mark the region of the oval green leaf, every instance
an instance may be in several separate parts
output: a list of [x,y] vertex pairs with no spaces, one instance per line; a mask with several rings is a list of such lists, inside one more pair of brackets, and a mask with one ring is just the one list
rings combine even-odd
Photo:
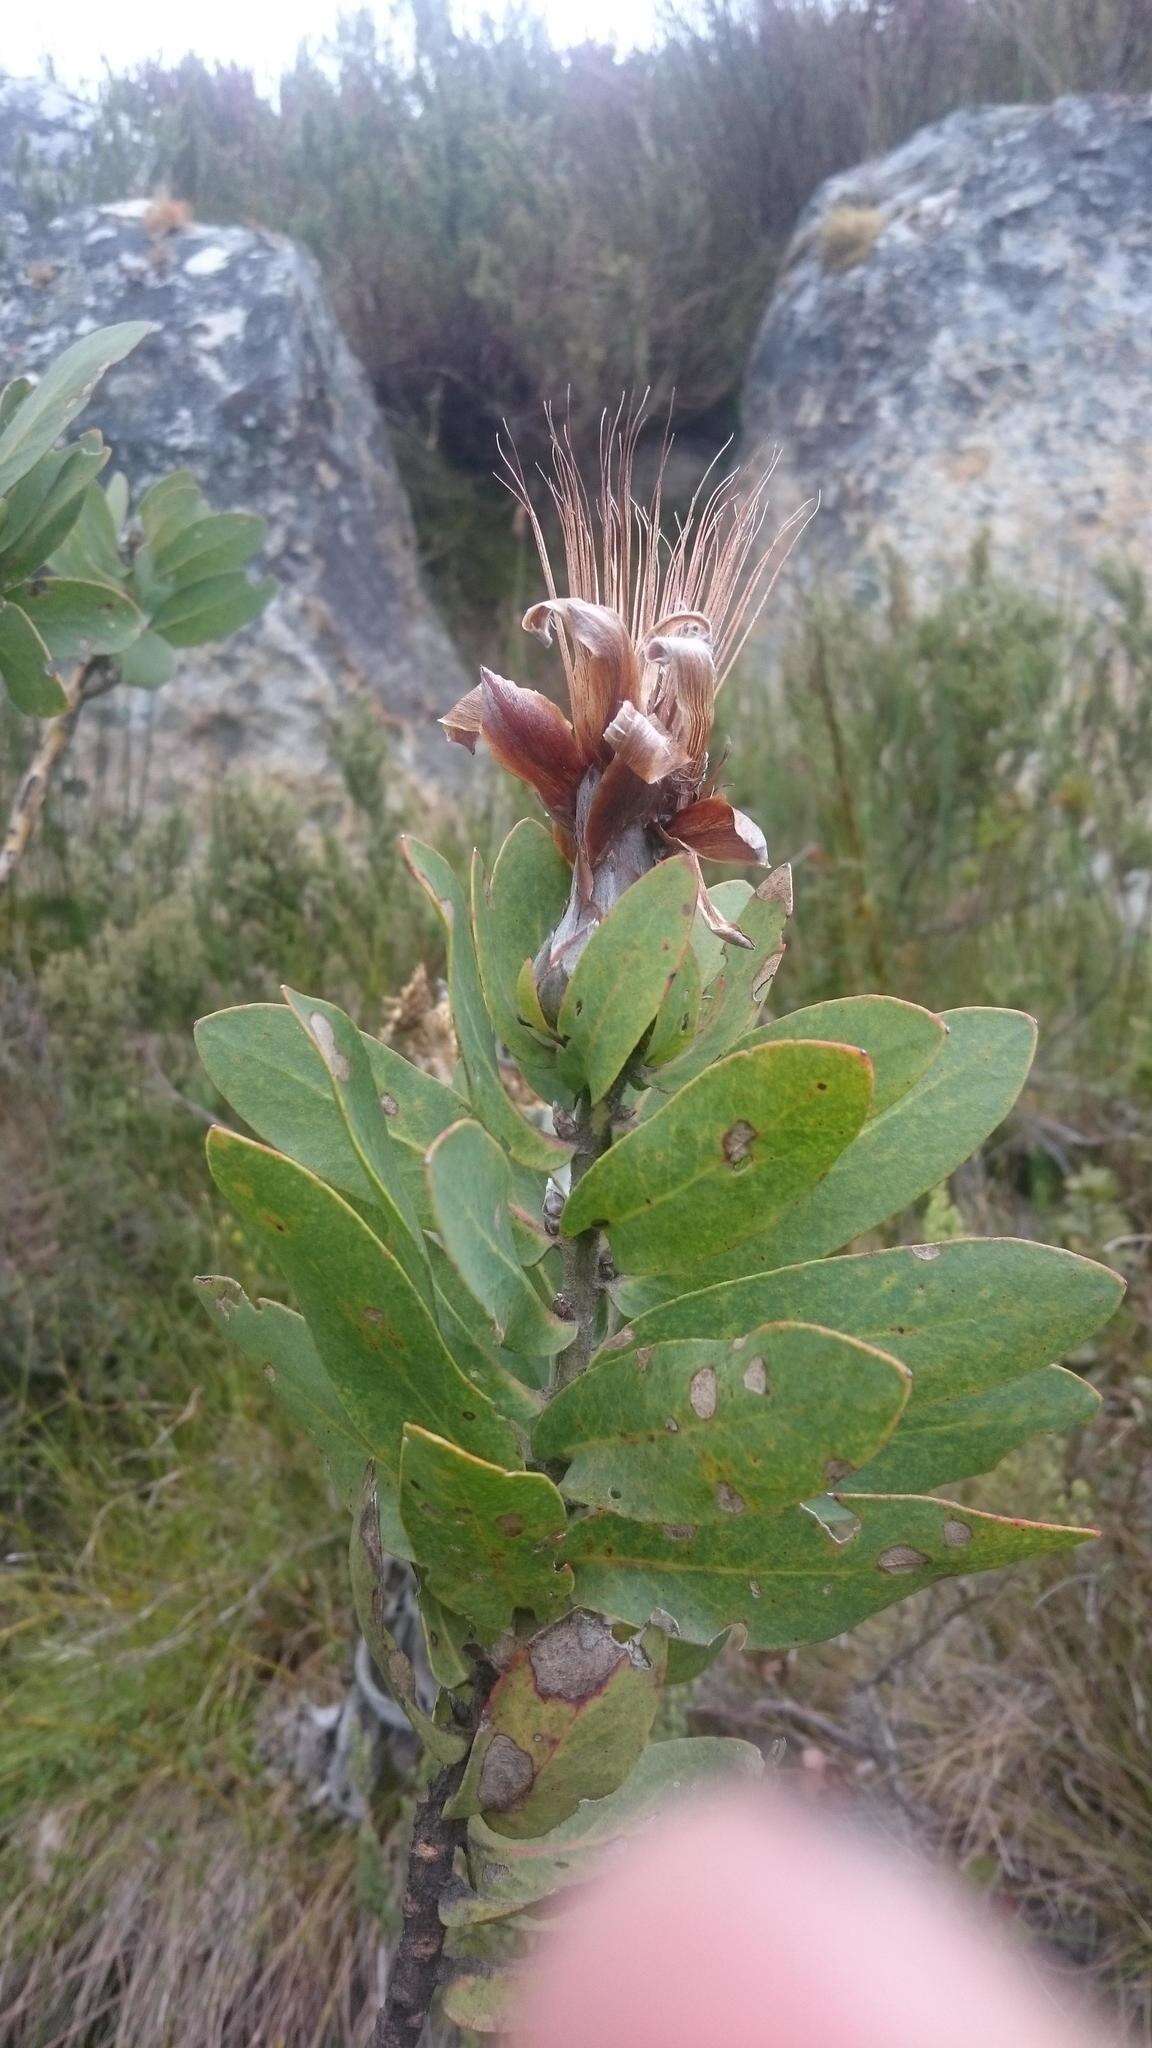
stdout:
[[412,1551],[433,1596],[455,1613],[465,1616],[489,1644],[523,1609],[543,1620],[555,1615],[571,1598],[572,1576],[558,1555],[565,1531],[565,1506],[553,1483],[543,1473],[505,1470],[410,1422],[404,1429],[400,1474],[400,1509]]
[[689,946],[698,888],[696,873],[684,855],[663,861],[631,885],[592,933],[567,985],[557,1020],[557,1030],[568,1043],[568,1070],[580,1074],[594,1104],[604,1097],[653,1022]]
[[529,1354],[553,1356],[572,1342],[576,1326],[551,1314],[520,1258],[509,1211],[511,1180],[507,1159],[493,1138],[474,1120],[462,1120],[440,1136],[427,1154],[427,1173],[433,1213],[446,1252],[475,1297],[491,1317],[500,1343]]

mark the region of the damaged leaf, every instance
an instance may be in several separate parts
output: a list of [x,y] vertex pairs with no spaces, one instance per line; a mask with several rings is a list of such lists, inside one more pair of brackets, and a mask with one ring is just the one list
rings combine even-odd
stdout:
[[597,1223],[607,1226],[619,1268],[636,1273],[678,1273],[763,1229],[820,1182],[863,1125],[871,1099],[871,1067],[865,1055],[843,1046],[787,1043],[730,1055],[686,1086],[656,1114],[617,1143],[587,1171],[568,1201],[561,1227],[571,1237]]
[[538,1458],[571,1460],[561,1485],[567,1498],[634,1518],[694,1526],[745,1512],[756,1514],[801,1501],[861,1468],[891,1436],[907,1398],[911,1377],[894,1359],[867,1345],[808,1324],[775,1322],[737,1339],[670,1341],[608,1356],[554,1398],[536,1425],[533,1448]]
[[572,1575],[558,1557],[565,1530],[564,1503],[552,1482],[543,1473],[504,1470],[462,1450],[437,1435],[411,1424],[405,1428],[400,1481],[400,1510],[413,1552],[433,1596],[474,1624],[484,1641],[492,1641],[521,1608],[544,1619],[556,1613],[571,1598]]
[[867,995],[824,1001],[775,1020],[742,1040],[740,1050],[756,1044],[802,1039],[853,1045],[866,1053],[873,1064],[874,1090],[870,1119],[877,1118],[905,1096],[938,1057],[948,1032],[942,1018],[916,1005],[890,997]]
[[576,1598],[637,1625],[659,1607],[672,1617],[687,1640],[706,1644],[729,1623],[743,1622],[752,1649],[779,1649],[832,1638],[909,1594],[943,1578],[1000,1567],[1071,1547],[1095,1535],[1093,1530],[1001,1518],[934,1498],[854,1495],[845,1500],[857,1522],[854,1533],[832,1535],[813,1514],[801,1507],[766,1516],[742,1515],[700,1529],[688,1543],[655,1526],[600,1513],[572,1525],[565,1551],[576,1573]]
[[583,1803],[567,1820],[542,1835],[518,1839],[499,1834],[477,1816],[469,1824],[469,1862],[476,1902],[458,1901],[452,1917],[455,1925],[514,1913],[588,1878],[603,1855],[619,1842],[633,1836],[666,1809],[670,1799],[709,1787],[757,1781],[763,1775],[763,1759],[753,1744],[728,1738],[696,1737],[650,1743],[621,1787],[603,1799]]
[[492,1690],[453,1812],[458,1816],[480,1811],[495,1833],[517,1837],[539,1835],[566,1820],[584,1800],[604,1798],[624,1782],[644,1750],[659,1702],[666,1660],[666,1637],[656,1628],[619,1643],[604,1617],[578,1609],[563,1616],[519,1647]]

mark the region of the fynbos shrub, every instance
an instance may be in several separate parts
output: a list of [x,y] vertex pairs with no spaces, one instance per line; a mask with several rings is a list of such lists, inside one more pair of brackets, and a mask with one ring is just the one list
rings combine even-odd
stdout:
[[[738,1740],[650,1738],[663,1688],[692,1679],[734,1638],[767,1651],[828,1638],[933,1582],[1066,1548],[1092,1532],[978,1513],[933,1491],[987,1469],[1034,1432],[1068,1428],[1094,1412],[1094,1391],[1050,1359],[1082,1343],[1116,1306],[1121,1282],[1099,1264],[1030,1242],[957,1238],[856,1254],[844,1249],[939,1185],[999,1125],[1026,1081],[1036,1030],[1014,1010],[932,1011],[882,996],[849,997],[765,1020],[792,902],[788,868],[707,889],[702,859],[767,866],[762,834],[719,793],[708,757],[716,687],[767,593],[779,551],[760,547],[766,497],[722,485],[671,543],[660,536],[660,502],[632,502],[633,425],[608,442],[601,498],[590,508],[564,441],[556,443],[553,483],[567,558],[563,595],[539,533],[547,594],[524,624],[559,641],[572,714],[492,673],[444,719],[451,738],[488,747],[541,798],[551,823],[521,822],[487,874],[476,856],[467,886],[432,848],[409,843],[408,865],[444,920],[459,1067],[451,1087],[414,1067],[317,996],[219,1013],[198,1028],[212,1080],[264,1143],[219,1129],[208,1140],[212,1175],[299,1304],[250,1303],[228,1279],[200,1283],[233,1335],[318,1445],[353,1516],[351,1579],[373,1661],[428,1751],[380,2044],[415,2041],[436,1992],[451,2019],[498,2031],[513,1960],[531,1939],[540,1901],[582,1879],[598,1850],[640,1823],[673,1787],[760,1771],[760,1754]],[[428,1693],[387,1625],[386,1558],[411,1562],[435,1689]]]

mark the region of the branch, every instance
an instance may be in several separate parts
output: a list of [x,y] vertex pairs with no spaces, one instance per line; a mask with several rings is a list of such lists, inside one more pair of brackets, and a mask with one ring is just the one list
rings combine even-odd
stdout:
[[409,1852],[401,1937],[389,1972],[385,2003],[376,2020],[372,2048],[417,2048],[437,1987],[445,1934],[439,1911],[441,1899],[451,1876],[456,1849],[464,1843],[466,1821],[445,1819],[444,1808],[460,1786],[468,1756],[439,1772],[416,1810]]
[[[564,1285],[556,1310],[577,1323],[577,1334],[570,1345],[555,1360],[550,1393],[557,1393],[584,1372],[596,1347],[600,1292],[600,1231],[592,1228],[562,1242]],[[613,1096],[592,1108],[584,1097],[561,1135],[576,1140],[571,1165],[571,1190],[612,1142]]]
[[102,657],[94,657],[79,666],[65,687],[69,707],[49,722],[16,791],[0,853],[0,889],[7,885],[34,836],[53,776],[72,739],[84,703],[93,696],[103,694],[115,678],[107,679],[107,665]]

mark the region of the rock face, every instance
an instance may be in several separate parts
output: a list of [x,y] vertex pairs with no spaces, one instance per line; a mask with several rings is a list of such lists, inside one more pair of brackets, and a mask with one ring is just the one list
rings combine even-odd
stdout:
[[862,597],[882,586],[886,548],[896,549],[922,595],[961,568],[975,539],[987,532],[994,565],[1054,597],[1091,597],[1094,565],[1103,558],[1152,560],[1152,100],[1082,96],[1043,107],[1003,107],[960,113],[922,132],[890,156],[827,182],[805,212],[754,348],[745,391],[745,449],[761,460],[773,443],[781,447],[779,504],[788,508],[818,490],[823,503],[795,558],[799,582],[837,580]]
[[[99,423],[134,488],[177,466],[192,469],[216,509],[254,510],[269,522],[264,562],[281,580],[281,591],[261,621],[222,647],[195,651],[172,683],[154,695],[119,690],[98,710],[103,721],[149,730],[151,796],[164,796],[236,765],[307,783],[325,764],[324,724],[354,692],[369,692],[396,722],[400,750],[440,770],[447,754],[433,720],[467,686],[460,664],[420,585],[409,511],[370,388],[334,322],[313,261],[287,239],[242,227],[160,227],[145,201],[68,212],[38,225],[13,202],[11,158],[0,161],[0,381],[20,367],[41,368],[68,342],[97,325],[146,317],[158,330],[104,380],[84,424]],[[68,108],[46,136],[52,150],[66,147]]]

